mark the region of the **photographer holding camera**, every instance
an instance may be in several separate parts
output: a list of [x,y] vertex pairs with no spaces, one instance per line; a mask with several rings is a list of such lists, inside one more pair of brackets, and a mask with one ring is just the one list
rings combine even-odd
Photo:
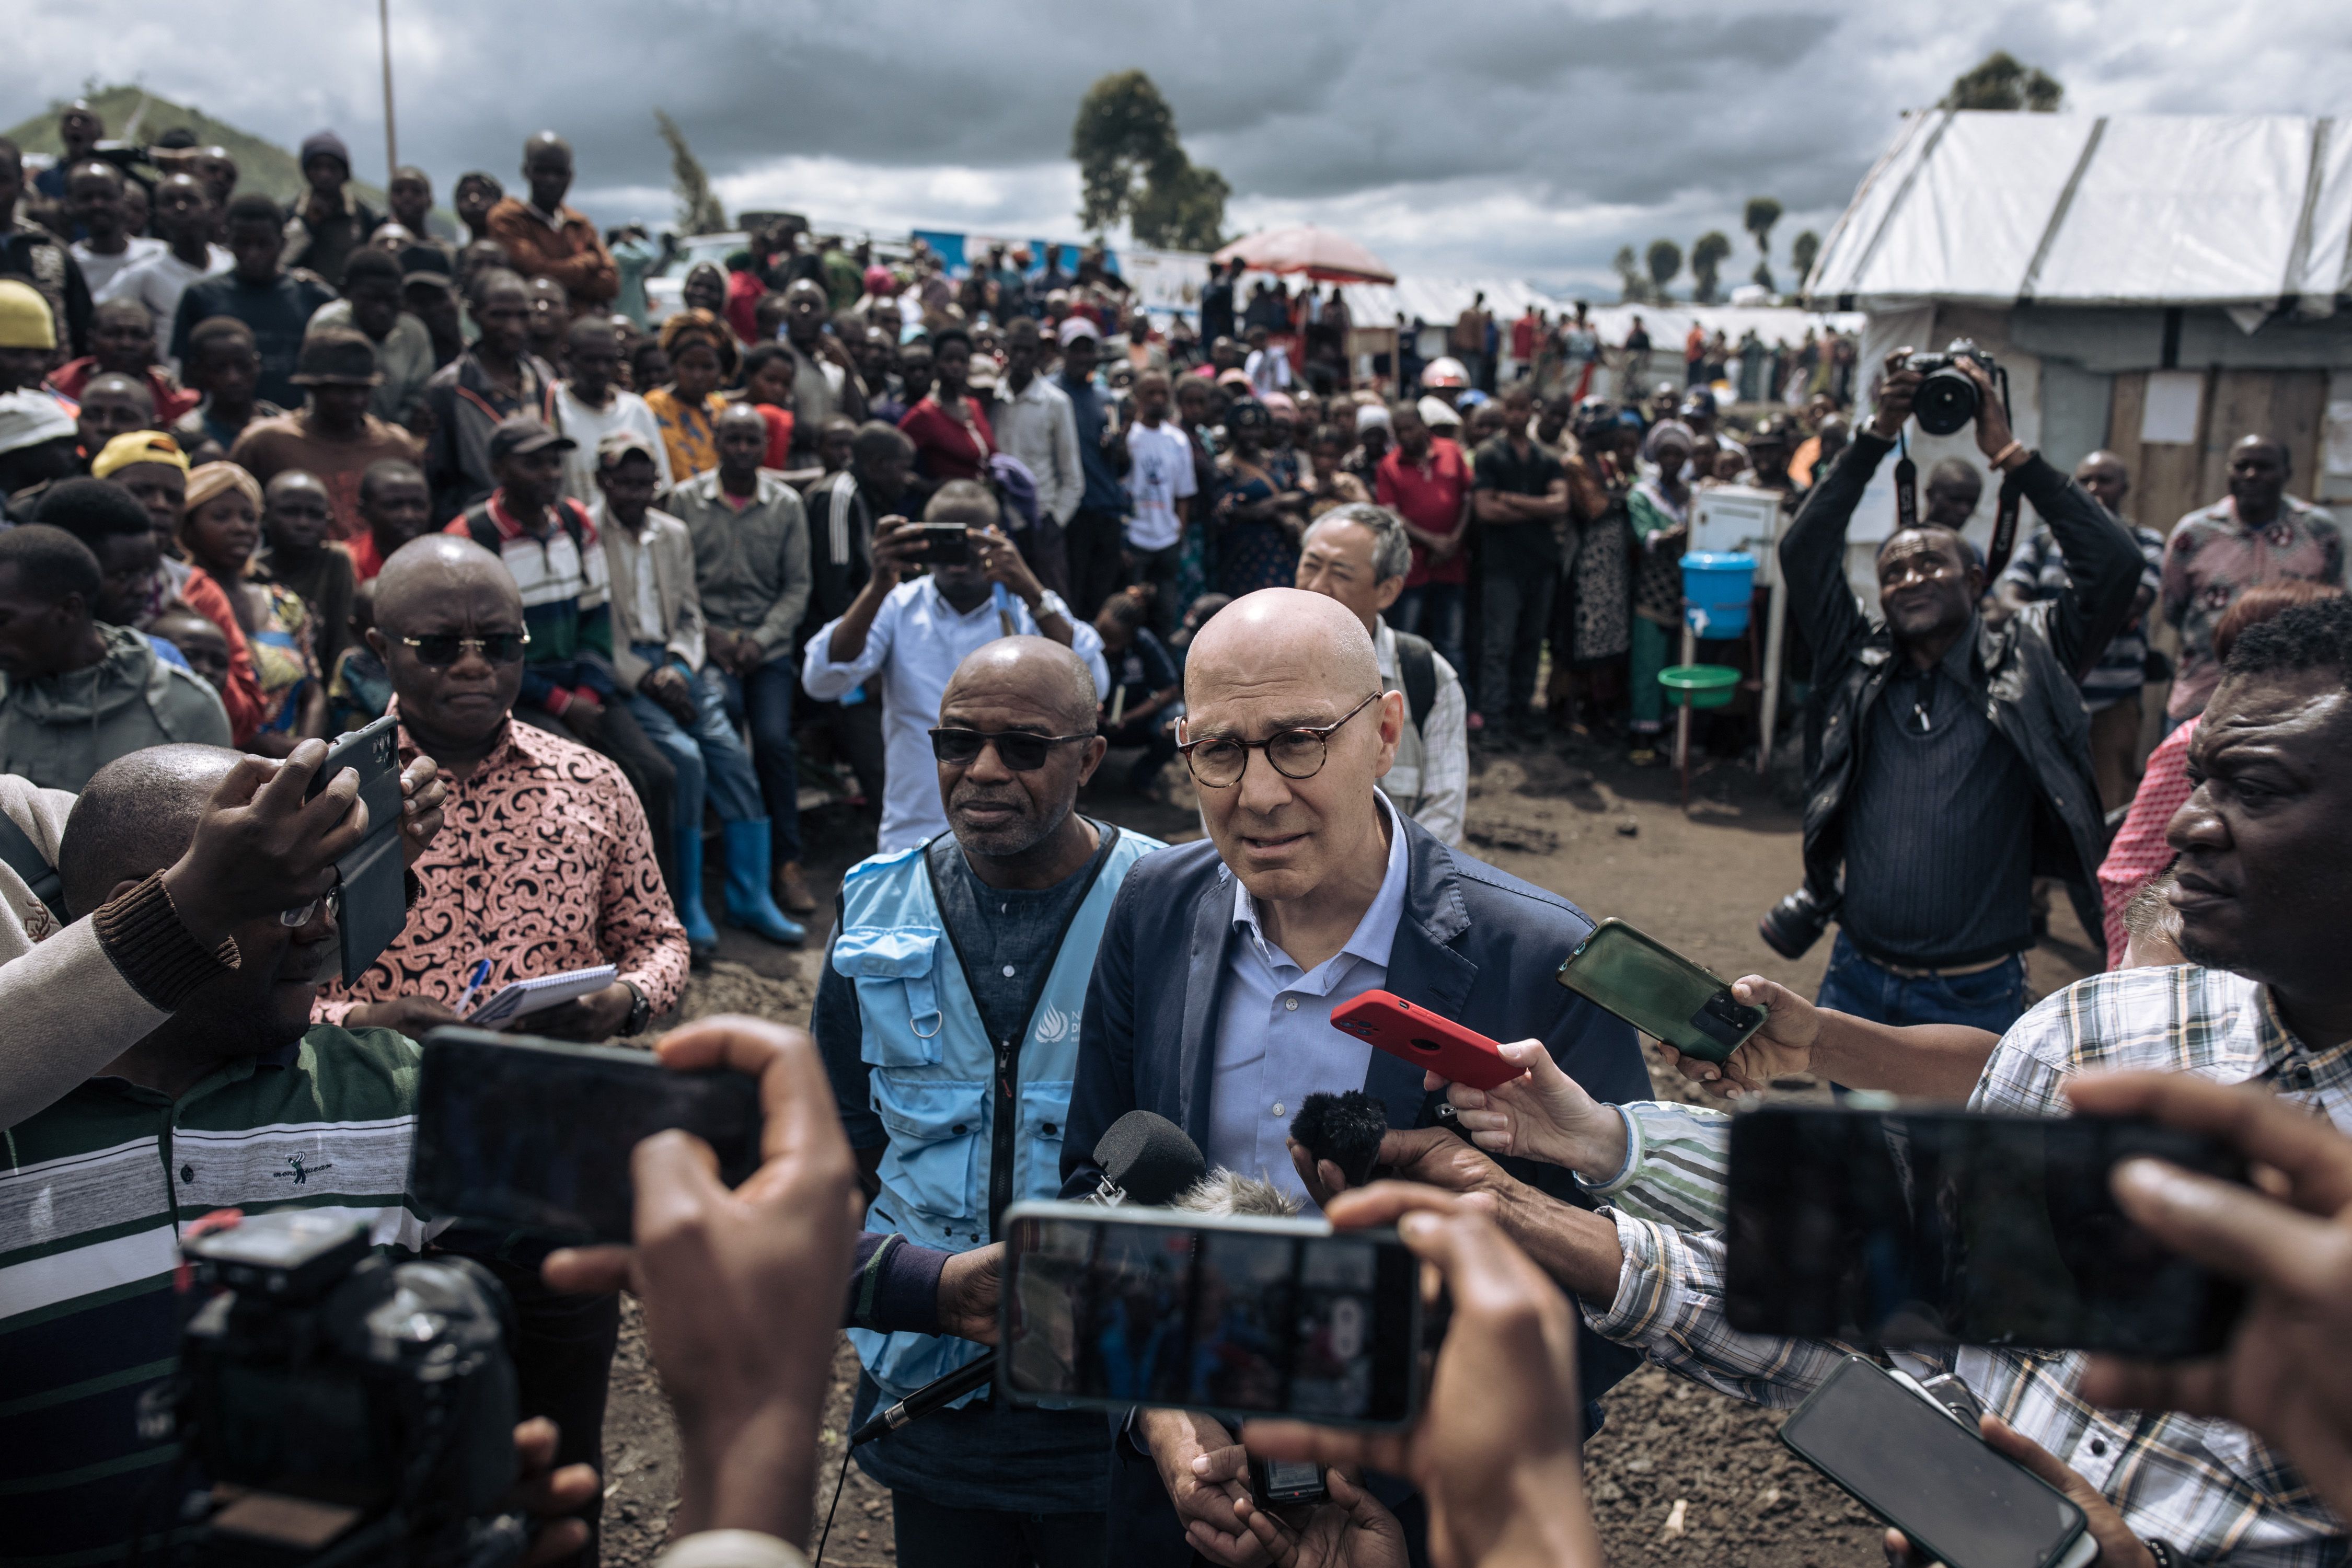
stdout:
[[[1874,416],[1809,496],[1779,546],[1794,616],[1816,659],[1816,690],[1823,710],[1820,759],[1808,784],[1804,834],[1805,884],[1765,916],[1759,932],[1778,952],[1797,957],[1834,916],[1841,927],[1819,1003],[1886,1024],[1957,1023],[2004,1030],[2025,1008],[2023,951],[2033,943],[2030,891],[2036,874],[2065,879],[2087,929],[2099,909],[2092,879],[2106,842],[2076,679],[2129,618],[2143,566],[2137,543],[2091,495],[2014,438],[1983,354],[1960,342],[1946,356],[1890,355]],[[1895,530],[1876,554],[1883,626],[1864,616],[1845,577],[1845,531],[1863,493],[1925,389],[1947,432],[1973,414],[1979,449],[2052,527],[2074,588],[1991,628],[1976,613],[1986,584],[1980,559],[1949,522],[1931,519]]]

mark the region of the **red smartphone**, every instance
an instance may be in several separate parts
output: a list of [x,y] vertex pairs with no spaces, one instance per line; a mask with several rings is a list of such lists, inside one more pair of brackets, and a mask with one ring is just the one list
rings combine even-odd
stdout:
[[1331,1026],[1350,1033],[1389,1054],[1435,1072],[1450,1081],[1482,1089],[1492,1089],[1519,1076],[1523,1069],[1503,1057],[1496,1041],[1384,990],[1375,988],[1332,1010]]

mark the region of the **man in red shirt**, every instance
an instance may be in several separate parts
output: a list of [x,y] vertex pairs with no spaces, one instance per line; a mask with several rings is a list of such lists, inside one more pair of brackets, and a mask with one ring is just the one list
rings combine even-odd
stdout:
[[1400,513],[1412,544],[1412,565],[1403,588],[1386,618],[1395,628],[1425,637],[1455,670],[1469,669],[1463,654],[1465,586],[1468,575],[1465,527],[1473,486],[1470,468],[1457,442],[1433,435],[1412,402],[1401,400],[1389,409],[1394,446],[1376,468],[1376,500]]

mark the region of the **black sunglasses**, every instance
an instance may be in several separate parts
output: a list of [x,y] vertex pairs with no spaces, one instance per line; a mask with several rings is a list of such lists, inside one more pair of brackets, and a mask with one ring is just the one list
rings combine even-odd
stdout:
[[497,632],[474,638],[453,634],[432,634],[401,638],[404,645],[415,650],[420,662],[429,667],[443,668],[454,665],[467,650],[480,654],[488,663],[502,665],[520,661],[530,640],[528,632]]
[[1044,736],[1017,731],[984,732],[961,728],[934,728],[929,731],[936,760],[954,766],[967,765],[976,761],[984,748],[992,744],[1005,768],[1024,773],[1043,768],[1053,746],[1094,739],[1093,733],[1059,736]]

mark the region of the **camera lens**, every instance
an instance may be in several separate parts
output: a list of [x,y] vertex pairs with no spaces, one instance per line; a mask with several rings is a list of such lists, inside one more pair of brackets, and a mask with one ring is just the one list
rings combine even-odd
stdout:
[[1767,945],[1785,959],[1799,959],[1821,938],[1831,916],[1808,889],[1801,887],[1775,903],[1759,920],[1758,931]]
[[1940,437],[1952,435],[1965,428],[1977,416],[1979,395],[1975,383],[1958,368],[1948,367],[1931,373],[1923,379],[1914,398],[1913,412],[1923,432]]

